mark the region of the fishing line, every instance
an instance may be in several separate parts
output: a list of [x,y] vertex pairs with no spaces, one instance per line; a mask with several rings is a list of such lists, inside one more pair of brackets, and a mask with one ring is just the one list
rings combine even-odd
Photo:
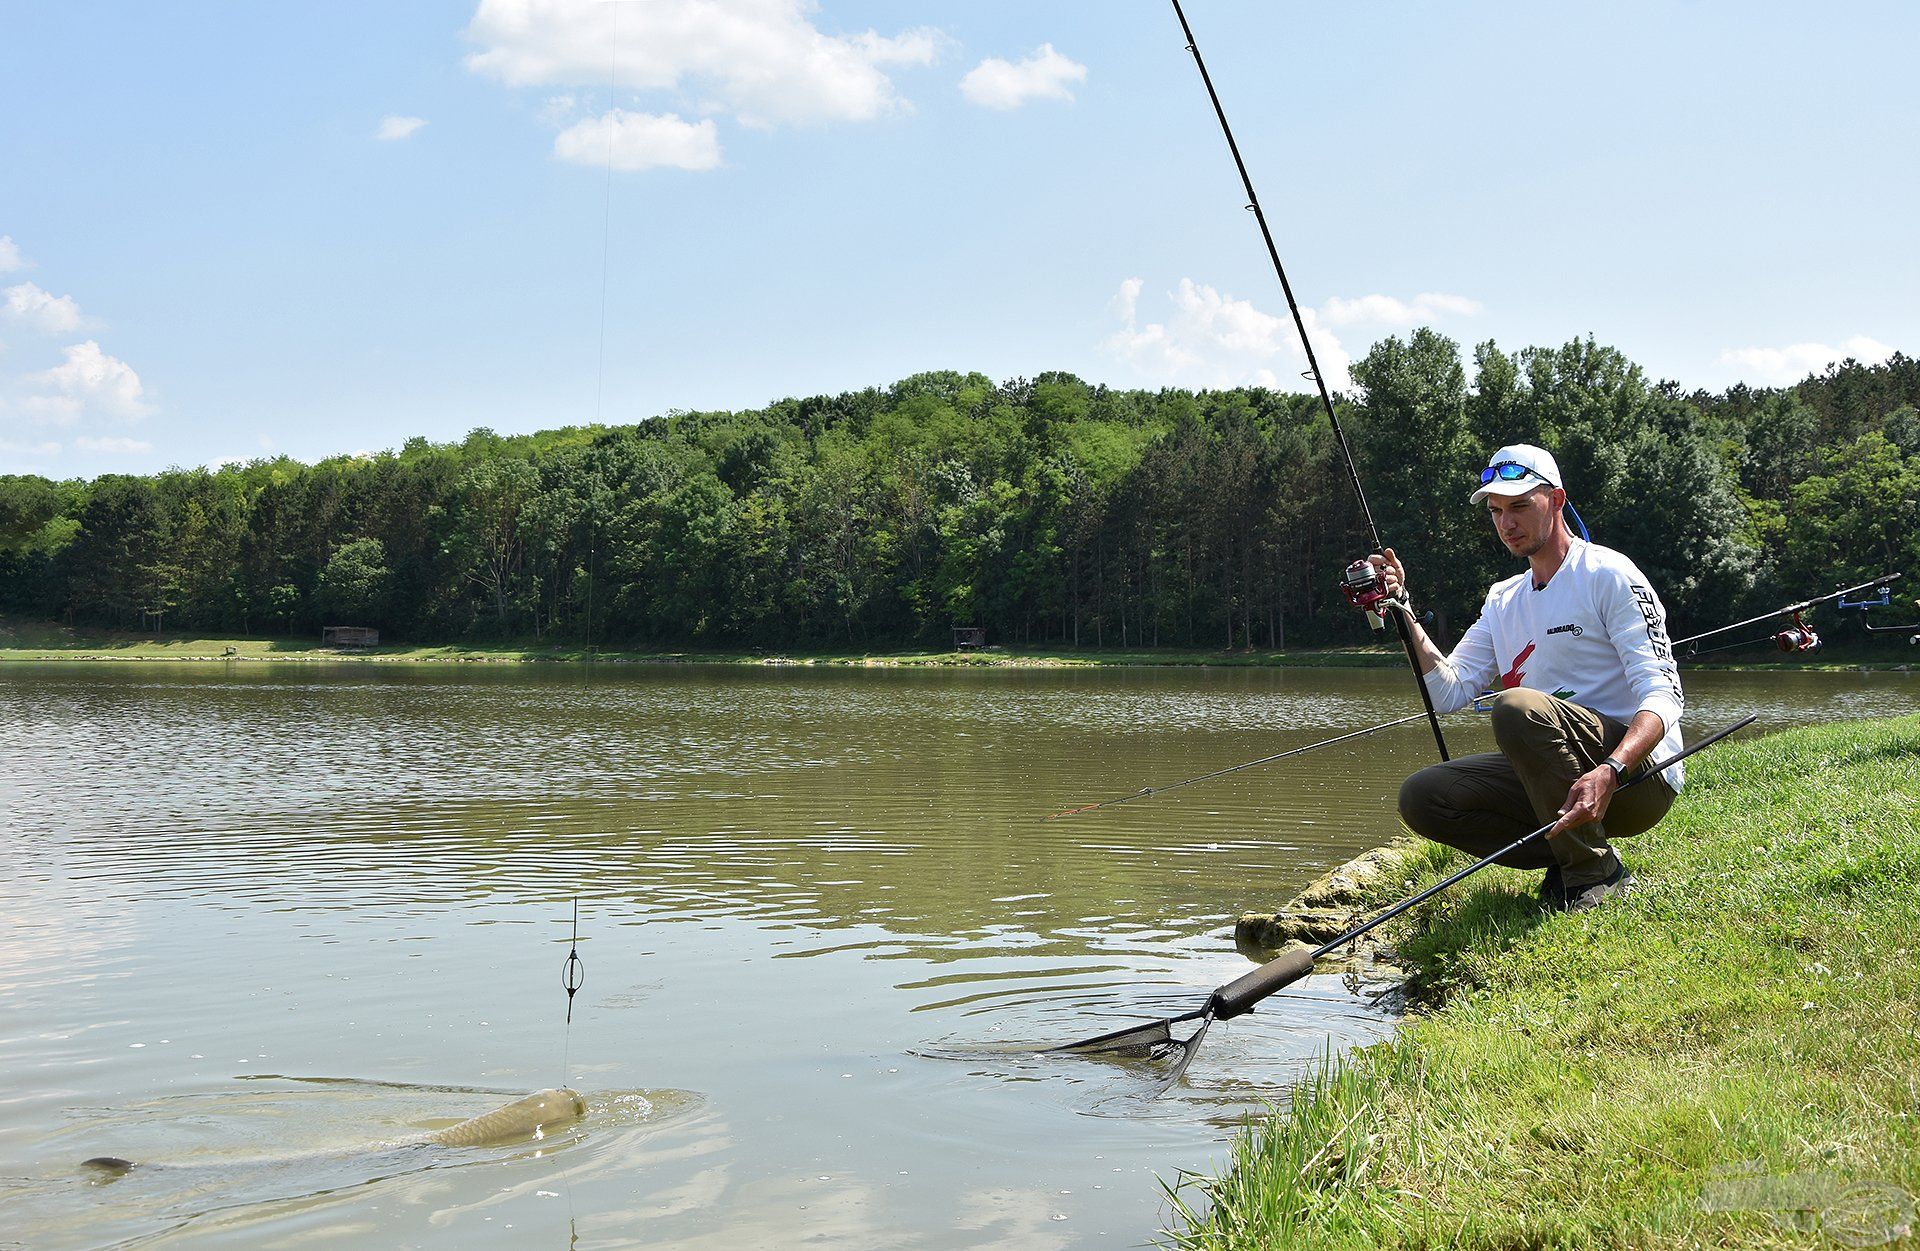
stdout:
[[[603,185],[602,271],[599,304],[594,423],[597,427],[603,423],[608,299],[610,279],[611,208],[615,146],[618,122],[617,77],[620,0],[603,0],[608,9],[609,37],[608,106],[606,114],[607,144]],[[571,1022],[575,998],[585,981],[584,963],[578,953],[579,929],[578,893],[573,896],[569,951],[562,965],[561,983],[567,997],[563,1033],[561,1089],[570,1087]],[[578,1245],[577,1217],[571,1186],[570,1166],[561,1159],[562,1186],[568,1209],[569,1249]],[[597,533],[589,541],[588,632],[590,649],[592,637],[592,563]],[[596,521],[590,508],[590,526]]]
[[[1255,218],[1296,327],[1309,368],[1304,375],[1313,381],[1347,468],[1375,554],[1385,551],[1358,473],[1357,464],[1340,423],[1313,348],[1302,313],[1287,276],[1249,174],[1192,31],[1179,0],[1172,0],[1172,5],[1223,132],[1246,193],[1246,207]],[[1430,695],[1421,674],[1410,625],[1404,615],[1394,613],[1394,619],[1442,761],[1451,759]]]
[[1306,753],[1321,748],[1349,741],[1387,729],[1423,719],[1425,714],[1413,714],[1408,716],[1325,740],[1282,751],[1262,758],[1220,769],[1181,781],[1156,787],[1150,787],[1122,796],[1053,813],[1046,819],[1053,820],[1150,797],[1200,782]]
[[603,410],[606,334],[610,260],[611,195],[618,113],[616,96],[619,0],[608,0],[610,14],[608,111],[606,116],[608,137],[604,179],[603,220],[602,278],[600,297],[598,358],[596,372],[596,394],[595,425],[601,424]]
[[[567,1002],[563,1043],[563,1068],[560,1089],[569,1089],[571,1020],[575,997],[585,981],[584,964],[578,953],[579,930],[578,909],[578,894],[573,897],[570,945],[569,952],[563,964],[561,983],[567,995]],[[569,1217],[570,1247],[577,1245],[577,1220],[571,1188],[570,1167],[563,1157],[561,1161],[562,1187],[567,1202]]]
[[1693,648],[1688,651],[1686,658],[1690,659],[1699,656],[1729,650],[1734,650],[1771,642],[1773,636],[1769,635],[1754,638],[1734,643],[1718,645],[1707,648]]
[[566,1088],[570,1074],[570,1044],[571,1022],[576,994],[584,984],[585,978],[584,964],[578,952],[579,931],[578,916],[578,895],[573,898],[572,927],[569,952],[563,964],[561,982],[567,996],[563,1050],[563,1071],[560,1085]]

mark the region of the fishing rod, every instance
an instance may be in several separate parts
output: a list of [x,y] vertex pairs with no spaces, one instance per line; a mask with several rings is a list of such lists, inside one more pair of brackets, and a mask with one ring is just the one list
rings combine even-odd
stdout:
[[[1336,413],[1325,379],[1320,369],[1305,323],[1248,171],[1180,0],[1172,0],[1173,8],[1228,145],[1245,191],[1248,209],[1255,218],[1296,327],[1309,368],[1305,375],[1314,381],[1321,403],[1344,461],[1370,537],[1374,554],[1385,550],[1367,500],[1354,457]],[[1442,761],[1450,759],[1444,735],[1420,669],[1410,625],[1403,614],[1395,613],[1395,624]]]
[[[1889,603],[1889,584],[1903,576],[1898,572],[1891,572],[1869,581],[1837,590],[1828,594],[1795,603],[1737,622],[1674,641],[1671,646],[1677,653],[1679,648],[1710,638],[1781,617],[1791,618],[1793,624],[1789,628],[1774,634],[1708,648],[1693,647],[1685,654],[1689,657],[1750,646],[1770,641],[1783,652],[1795,653],[1816,651],[1821,645],[1820,637],[1803,619],[1803,615],[1818,605],[1841,600],[1840,607],[1861,608]],[[1853,604],[1844,603],[1846,597],[1863,591],[1876,593],[1877,598]],[[1869,627],[1869,629],[1885,629],[1889,627]]]
[[1255,760],[1220,769],[1175,783],[1146,788],[1126,795],[1053,813],[1045,819],[1052,820],[1150,797],[1200,782],[1306,753],[1321,748],[1360,738],[1387,729],[1423,719],[1426,714],[1418,713],[1314,743],[1290,749]]
[[[1178,1060],[1170,1078],[1159,1088],[1163,1092],[1179,1081],[1213,1021],[1228,1020],[1251,1011],[1255,1005],[1309,974],[1317,960],[1547,834],[1558,822],[1551,821],[1318,947],[1285,953],[1213,991],[1201,1009],[1146,1024],[1128,1027],[1049,1049],[1048,1053],[1089,1053],[1132,1054],[1157,1060],[1177,1051]],[[1622,783],[1619,790],[1630,788],[1754,723],[1758,716],[1750,714],[1735,723],[1662,760]],[[1173,1026],[1198,1020],[1199,1028],[1185,1040],[1173,1036]]]

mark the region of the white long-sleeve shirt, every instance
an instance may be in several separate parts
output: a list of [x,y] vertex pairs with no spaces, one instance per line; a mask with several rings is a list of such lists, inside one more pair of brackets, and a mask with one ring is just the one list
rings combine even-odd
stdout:
[[[1534,589],[1531,569],[1492,586],[1480,615],[1451,654],[1425,676],[1436,711],[1457,711],[1483,691],[1522,687],[1540,690],[1628,723],[1641,710],[1660,716],[1665,732],[1656,754],[1664,757],[1680,750],[1684,698],[1666,630],[1664,607],[1639,569],[1627,557],[1611,549],[1574,538],[1565,561],[1543,588]],[[1685,778],[1682,764],[1663,771],[1663,777],[1677,793]]]

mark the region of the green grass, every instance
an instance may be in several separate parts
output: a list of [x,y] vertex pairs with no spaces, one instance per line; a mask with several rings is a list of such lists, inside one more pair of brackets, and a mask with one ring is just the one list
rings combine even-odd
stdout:
[[225,637],[173,634],[163,635],[68,628],[55,623],[0,617],[0,661],[92,660],[342,660],[365,661],[683,663],[781,664],[863,667],[1091,667],[1120,665],[1388,667],[1404,663],[1400,652],[1385,648],[1345,648],[1296,651],[1039,647],[994,648],[964,653],[915,648],[776,650],[716,649],[596,649],[523,640],[492,643],[397,645],[342,650],[322,647],[314,637]]
[[[66,627],[56,623],[0,616],[0,662],[66,660],[238,660],[514,663],[539,662],[784,664],[859,667],[1028,667],[1061,668],[1150,665],[1224,667],[1397,667],[1405,663],[1401,651],[1385,645],[1304,649],[1075,648],[1070,646],[997,647],[975,652],[938,651],[922,647],[831,648],[788,650],[731,648],[653,649],[595,649],[523,639],[492,643],[406,644],[347,650],[323,648],[313,635],[233,637],[171,633],[164,635]],[[1838,656],[1816,663],[1796,661],[1699,665],[1703,668],[1878,669],[1905,669],[1920,656],[1884,649],[1855,662]]]
[[[1173,1191],[1179,1228],[1167,1236],[1179,1248],[1533,1248],[1804,1247],[1823,1244],[1814,1212],[1704,1211],[1702,1193],[1734,1172],[1888,1183],[1920,1196],[1920,717],[1815,727],[1716,748],[1690,763],[1687,793],[1660,827],[1623,845],[1641,888],[1589,915],[1544,915],[1531,903],[1532,876],[1491,869],[1407,920],[1394,938],[1423,1010],[1390,1041],[1327,1062],[1274,1114],[1239,1137],[1221,1175],[1183,1177]],[[1429,856],[1425,876],[1439,873],[1444,856]]]

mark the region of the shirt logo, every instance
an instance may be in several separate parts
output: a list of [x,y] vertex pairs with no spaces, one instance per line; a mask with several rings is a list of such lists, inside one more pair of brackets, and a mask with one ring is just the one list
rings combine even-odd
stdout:
[[1631,586],[1631,592],[1637,606],[1641,612],[1649,637],[1651,648],[1655,656],[1663,660],[1671,660],[1671,652],[1659,609],[1653,593],[1646,587],[1636,584]]
[[1584,632],[1583,627],[1574,623],[1569,623],[1550,628],[1546,633],[1550,636],[1565,633],[1569,633],[1576,637],[1582,636]]
[[1536,648],[1531,640],[1517,656],[1511,668],[1500,677],[1501,689],[1512,689],[1520,686],[1526,675],[1521,667]]

